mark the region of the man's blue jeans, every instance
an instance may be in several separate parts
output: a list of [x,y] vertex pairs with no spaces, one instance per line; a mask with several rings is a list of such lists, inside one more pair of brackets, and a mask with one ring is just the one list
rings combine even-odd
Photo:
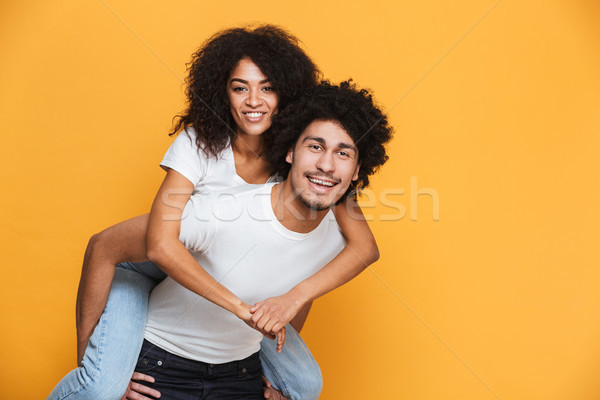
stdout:
[[[148,297],[151,289],[166,276],[160,269],[150,262],[120,264],[116,271],[106,308],[89,342],[81,366],[69,372],[52,391],[47,400],[119,400],[125,391],[135,367],[142,344],[147,312]],[[289,399],[318,399],[322,386],[322,377],[318,366],[305,344],[295,330],[288,323],[285,344],[282,353],[276,353],[276,341],[264,338],[261,344],[260,357],[265,377]]]

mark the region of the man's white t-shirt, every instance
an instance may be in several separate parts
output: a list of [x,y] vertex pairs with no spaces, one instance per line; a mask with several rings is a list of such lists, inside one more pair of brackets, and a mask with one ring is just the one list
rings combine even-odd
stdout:
[[[331,210],[313,231],[304,234],[287,230],[276,218],[271,205],[271,192],[274,182],[259,186],[247,186],[209,195],[193,195],[183,213],[180,238],[203,268],[244,302],[254,304],[269,297],[281,295],[322,268],[342,250],[345,243],[334,216]],[[211,363],[222,363],[246,358],[259,350],[262,336],[259,332],[249,327],[233,314],[183,287],[168,277],[152,291],[150,298],[145,337],[150,342],[172,353],[190,359]]]

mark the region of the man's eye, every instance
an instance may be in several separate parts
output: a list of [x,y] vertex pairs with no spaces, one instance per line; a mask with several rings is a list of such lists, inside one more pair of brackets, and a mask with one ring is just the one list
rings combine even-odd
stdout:
[[314,144],[315,145],[310,145],[310,148],[315,150],[319,150],[322,148],[318,145]]

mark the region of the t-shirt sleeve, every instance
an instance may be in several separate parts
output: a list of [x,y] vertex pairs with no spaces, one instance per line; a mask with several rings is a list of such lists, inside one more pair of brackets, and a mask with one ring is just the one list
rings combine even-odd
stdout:
[[167,151],[160,165],[164,169],[170,168],[181,174],[196,185],[203,180],[206,174],[207,166],[207,161],[204,152],[197,147],[196,140],[196,134],[193,128],[187,128],[178,135]]
[[215,207],[219,204],[214,202],[212,196],[200,195],[192,195],[185,207],[182,215],[179,240],[184,244],[186,248],[192,252],[204,252],[210,245],[215,233],[217,220]]

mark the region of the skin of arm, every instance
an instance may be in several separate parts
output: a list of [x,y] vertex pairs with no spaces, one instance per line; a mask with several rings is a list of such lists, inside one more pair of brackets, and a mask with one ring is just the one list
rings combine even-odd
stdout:
[[77,347],[77,361],[80,365],[89,340],[98,322],[107,302],[116,265],[124,261],[138,262],[146,260],[146,246],[145,237],[148,224],[148,215],[146,214],[122,222],[92,236],[88,244],[84,257],[81,276],[78,289],[76,304]]
[[294,287],[288,292],[280,296],[270,298],[255,304],[250,311],[253,313],[252,320],[257,329],[269,331],[277,329],[291,321],[293,327],[302,327],[308,314],[310,304],[313,300],[346,283],[355,277],[368,266],[378,260],[379,252],[375,240],[360,208],[354,200],[349,198],[334,208],[335,216],[342,233],[347,241],[346,247],[330,262],[320,270]]
[[[156,197],[150,215],[147,214],[124,221],[92,236],[86,249],[78,291],[76,305],[77,347],[77,362],[80,364],[89,340],[107,302],[116,265],[122,262],[141,262],[149,259],[157,264],[179,283],[198,294],[206,294],[206,298],[227,309],[246,322],[250,323],[251,314],[249,310],[251,306],[243,302],[217,282],[203,269],[199,265],[179,240],[180,222],[183,210],[195,186],[186,178],[177,172],[169,169]],[[278,347],[283,345],[286,331],[282,330],[278,336]],[[273,339],[273,334],[260,331]]]
[[[179,239],[182,212],[193,190],[193,184],[184,176],[173,170],[169,169],[152,206],[147,235],[147,256],[149,260],[160,266],[162,270],[177,282],[188,289],[231,312],[250,325],[252,315],[250,311],[251,305],[245,303],[217,281],[207,272],[202,268]],[[263,334],[273,339],[277,333],[278,351],[282,349],[286,331],[280,327],[277,331],[266,331],[258,329]]]
[[290,322],[290,324],[299,334],[302,329],[305,323],[307,317],[309,313],[312,306],[312,300],[304,305]]

